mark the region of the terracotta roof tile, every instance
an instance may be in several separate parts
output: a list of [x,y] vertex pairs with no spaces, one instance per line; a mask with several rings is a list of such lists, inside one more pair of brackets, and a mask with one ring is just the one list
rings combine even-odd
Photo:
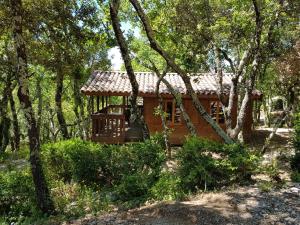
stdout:
[[[87,94],[87,95],[92,94],[110,93],[112,94],[116,93],[121,94],[131,94],[131,87],[129,79],[126,72],[114,71],[94,71],[88,80],[85,84],[81,89],[81,92]],[[216,94],[217,86],[216,75],[212,73],[197,73],[195,74],[190,74],[192,85],[196,93],[201,94],[209,95],[210,94]],[[137,81],[139,84],[139,90],[140,94],[155,94],[156,84],[158,78],[155,73],[149,72],[137,72],[135,73]],[[175,73],[166,73],[165,79],[178,91],[183,94],[186,94],[186,89],[183,81],[179,75]],[[223,77],[223,83],[225,92],[229,92],[231,81],[231,74],[225,73]],[[160,85],[160,93],[166,94],[170,94],[166,86],[162,82]],[[253,94],[259,96],[262,94],[258,91],[254,89]]]

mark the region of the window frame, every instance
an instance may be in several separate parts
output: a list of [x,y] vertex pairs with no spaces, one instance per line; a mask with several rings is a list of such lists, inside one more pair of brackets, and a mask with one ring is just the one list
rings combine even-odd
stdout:
[[[215,121],[219,124],[221,125],[225,124],[225,116],[222,108],[222,104],[221,102],[217,100],[212,100],[214,101],[210,101],[209,105],[210,113],[211,118],[212,116],[212,104],[215,103],[216,103],[216,119],[213,121]],[[220,117],[220,113],[223,113],[223,122],[220,122],[221,118]]]
[[175,122],[176,107],[176,103],[174,99],[164,99],[164,110],[163,110],[166,114],[167,112],[167,104],[171,102],[172,103],[172,107],[171,120],[166,120],[166,122],[170,125],[181,125],[182,123],[182,114],[180,111],[180,122]]

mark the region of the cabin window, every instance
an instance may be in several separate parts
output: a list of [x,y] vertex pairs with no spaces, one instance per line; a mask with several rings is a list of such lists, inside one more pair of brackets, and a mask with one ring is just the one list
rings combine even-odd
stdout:
[[181,113],[180,108],[176,106],[176,104],[174,100],[166,100],[164,104],[164,111],[165,111],[167,115],[166,116],[166,121],[170,124],[180,124],[181,122]]
[[213,119],[218,123],[221,124],[225,123],[225,119],[223,111],[221,102],[217,101],[213,101],[211,102],[210,103],[210,114]]

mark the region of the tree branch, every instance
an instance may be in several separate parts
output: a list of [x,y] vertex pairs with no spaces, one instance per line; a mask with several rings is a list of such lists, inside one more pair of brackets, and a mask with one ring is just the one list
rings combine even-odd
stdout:
[[151,48],[157,52],[165,59],[167,63],[174,71],[180,75],[182,79],[185,84],[187,91],[187,93],[191,96],[193,104],[194,104],[195,108],[202,117],[214,130],[226,143],[233,143],[233,141],[224,131],[211,117],[206,111],[199,100],[197,95],[194,90],[191,83],[190,78],[186,72],[181,69],[169,55],[166,51],[165,52],[157,42],[154,36],[154,33],[152,29],[148,18],[144,12],[140,4],[137,0],[129,0],[135,9],[141,21],[146,32],[146,34],[150,43]]

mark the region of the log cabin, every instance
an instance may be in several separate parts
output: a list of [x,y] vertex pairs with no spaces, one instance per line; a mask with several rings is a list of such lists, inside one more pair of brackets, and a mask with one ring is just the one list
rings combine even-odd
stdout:
[[[90,97],[91,101],[91,119],[92,125],[91,140],[97,142],[111,144],[120,144],[132,140],[128,135],[130,112],[130,107],[128,98],[131,94],[131,85],[127,73],[119,71],[94,71],[90,77],[81,89],[82,93]],[[151,72],[135,72],[136,78],[139,85],[138,101],[139,107],[150,132],[152,134],[163,131],[162,123],[160,116],[155,114],[155,110],[159,103],[156,91],[156,85],[158,78],[156,74]],[[200,101],[212,118],[218,123],[221,128],[225,129],[225,121],[221,105],[217,95],[217,88],[216,75],[211,73],[199,73],[195,74],[190,74],[192,84],[195,91],[199,97]],[[159,92],[163,99],[163,105],[166,116],[167,125],[171,130],[170,139],[170,143],[174,145],[178,145],[182,144],[188,131],[182,118],[180,109],[176,105],[172,95],[164,83],[160,83]],[[185,86],[180,76],[175,73],[167,73],[165,78],[176,90],[182,94],[183,100],[183,104],[197,130],[199,136],[218,141],[220,141],[220,138],[206,121],[199,115],[194,107],[190,96],[187,95]],[[248,140],[251,136],[253,119],[252,116],[252,107],[253,101],[261,99],[262,94],[255,89],[252,94],[250,106],[246,109],[246,120],[243,129],[244,139]],[[223,82],[224,90],[228,95],[231,82],[231,74],[224,73]],[[234,108],[234,118],[236,118],[237,110],[237,105]]]

